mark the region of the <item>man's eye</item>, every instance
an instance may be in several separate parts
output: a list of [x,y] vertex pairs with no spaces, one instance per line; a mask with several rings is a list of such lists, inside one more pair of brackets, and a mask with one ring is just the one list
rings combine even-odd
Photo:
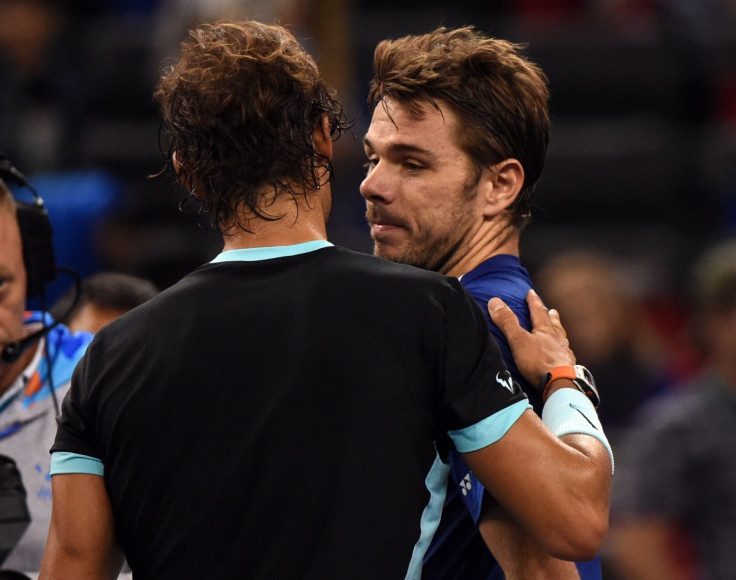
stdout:
[[363,165],[367,172],[368,171],[372,170],[375,166],[377,164],[377,160],[375,159],[368,159]]

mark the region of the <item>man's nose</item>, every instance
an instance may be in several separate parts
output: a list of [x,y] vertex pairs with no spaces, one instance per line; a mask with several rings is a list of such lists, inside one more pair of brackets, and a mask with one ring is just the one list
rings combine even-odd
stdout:
[[368,201],[385,204],[393,202],[394,195],[388,175],[381,162],[378,162],[368,173],[360,185],[360,194]]

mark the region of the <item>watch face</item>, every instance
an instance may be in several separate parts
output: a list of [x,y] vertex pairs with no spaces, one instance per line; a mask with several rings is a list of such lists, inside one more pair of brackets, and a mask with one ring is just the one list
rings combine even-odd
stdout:
[[595,386],[595,381],[591,372],[585,367],[581,365],[575,365],[575,369],[577,377],[584,380],[594,386]]
[[589,398],[596,408],[597,408],[600,402],[600,397],[592,373],[586,368],[581,365],[575,365],[575,373],[578,378],[574,381],[580,390]]

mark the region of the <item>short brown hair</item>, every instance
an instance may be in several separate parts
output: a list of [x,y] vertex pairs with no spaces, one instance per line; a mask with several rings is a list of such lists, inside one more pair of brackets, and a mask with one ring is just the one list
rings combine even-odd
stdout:
[[293,196],[303,194],[333,172],[330,161],[316,152],[313,141],[313,130],[321,124],[323,115],[328,115],[332,139],[336,139],[347,124],[340,103],[323,82],[313,59],[286,29],[253,21],[202,24],[192,30],[187,41],[183,42],[179,61],[164,72],[154,95],[162,110],[163,121],[168,137],[168,158],[175,152],[181,165],[180,176],[183,183],[202,190],[196,193],[216,226],[222,230],[233,225],[236,209],[248,209],[264,219],[278,219],[267,214],[261,204],[264,187],[270,187],[276,194],[284,190]]
[[470,26],[451,30],[441,27],[428,34],[407,36],[393,40],[384,40],[376,47],[374,57],[374,76],[367,99],[372,110],[385,96],[408,105],[425,100],[437,107],[439,101],[446,103],[462,122],[458,145],[470,156],[479,171],[509,158],[515,158],[523,165],[526,180],[513,208],[515,223],[522,228],[531,215],[532,193],[544,165],[549,138],[548,86],[547,78],[538,66],[521,55],[522,47],[504,40],[486,37]]

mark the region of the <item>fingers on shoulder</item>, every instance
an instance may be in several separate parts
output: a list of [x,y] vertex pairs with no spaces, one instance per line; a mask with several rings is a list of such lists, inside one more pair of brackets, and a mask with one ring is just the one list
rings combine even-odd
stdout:
[[510,325],[514,325],[519,326],[519,322],[516,315],[500,298],[494,297],[488,302],[488,311],[493,321],[499,328],[504,329],[510,328]]

